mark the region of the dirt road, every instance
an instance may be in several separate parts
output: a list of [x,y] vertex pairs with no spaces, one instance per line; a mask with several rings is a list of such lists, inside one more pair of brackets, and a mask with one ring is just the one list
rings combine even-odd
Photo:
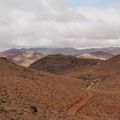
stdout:
[[94,93],[89,90],[85,90],[85,92],[79,101],[76,102],[68,108],[66,110],[67,113],[71,115],[72,115],[76,113],[87,104],[90,99],[93,98],[94,94]]

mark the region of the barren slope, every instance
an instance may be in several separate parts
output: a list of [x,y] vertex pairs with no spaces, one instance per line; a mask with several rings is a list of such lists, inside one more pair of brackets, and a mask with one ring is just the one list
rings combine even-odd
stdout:
[[67,74],[73,71],[79,71],[84,69],[87,68],[91,67],[98,64],[102,62],[101,60],[90,59],[78,58],[71,56],[67,56],[58,54],[56,55],[50,55],[41,59],[30,65],[30,68],[38,70],[41,70],[46,71],[51,73],[60,74]]
[[83,92],[81,88],[84,87],[84,82],[83,82],[79,80],[61,76],[53,75],[43,72],[39,72],[21,67],[14,64],[15,63],[11,63],[4,58],[0,58],[0,119],[5,120],[11,120],[15,119],[20,120],[46,120],[44,119],[51,120],[63,120],[61,119],[72,120],[77,118],[79,119],[83,119],[90,118],[90,117],[85,115],[73,117],[67,116],[65,112],[63,110],[77,99],[81,97]]
[[87,72],[87,74],[97,76],[104,76],[105,79],[106,77],[108,77],[106,78],[111,77],[118,74],[119,76],[120,70],[120,55],[116,55],[118,56],[115,56],[107,60],[102,62],[102,63],[95,66],[91,69],[90,68]]
[[[89,102],[86,107],[82,108],[79,112],[80,113],[85,113],[89,115],[98,117],[99,115],[99,119],[112,120],[119,120],[120,118],[120,82],[120,55],[118,55],[98,65],[93,67],[92,69],[87,69],[89,70],[83,73],[82,74],[80,78],[85,80],[88,81],[88,86],[90,86],[90,88],[89,90],[94,93],[94,98],[92,98]],[[78,73],[80,74],[82,73]],[[99,114],[100,113],[102,114]]]
[[[52,61],[47,64],[52,63],[59,63],[60,67],[61,65],[66,66],[66,62],[70,70],[70,72],[67,69],[67,72],[72,73],[72,71],[75,75],[75,71],[79,71],[80,76],[84,74],[83,78],[86,80],[84,82],[79,79],[69,77],[65,74],[61,76],[40,71],[33,70],[18,66],[4,59],[0,59],[0,113],[0,117],[3,120],[10,120],[14,119],[21,120],[61,120],[119,120],[120,118],[120,83],[119,62],[120,58],[117,56],[105,62],[101,63],[94,64],[87,60],[82,62],[82,66],[84,72],[83,73],[81,68],[76,70],[76,63],[81,63],[72,58],[75,64],[71,68],[71,56],[67,57],[68,58],[62,56],[62,60],[57,58],[53,61],[53,56]],[[109,73],[105,70],[110,70],[111,72]],[[115,68],[113,70],[111,66]],[[62,61],[64,57],[64,62]]]

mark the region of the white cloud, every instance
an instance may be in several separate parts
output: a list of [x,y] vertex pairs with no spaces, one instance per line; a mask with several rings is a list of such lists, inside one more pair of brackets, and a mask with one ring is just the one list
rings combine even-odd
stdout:
[[17,47],[31,46],[36,47],[34,46],[41,47],[78,47],[76,48],[85,47],[91,47],[112,46],[116,46],[120,45],[120,32],[119,34],[120,28],[120,10],[115,5],[107,8],[102,9],[90,8],[81,7],[73,8],[66,3],[65,0],[10,0],[1,0],[0,9],[0,43],[1,41],[0,48]]

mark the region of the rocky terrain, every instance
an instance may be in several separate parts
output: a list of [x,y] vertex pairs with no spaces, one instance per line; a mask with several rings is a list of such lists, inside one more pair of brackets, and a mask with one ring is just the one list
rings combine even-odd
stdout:
[[32,64],[31,64],[29,68],[36,69],[36,70],[40,70],[52,73],[59,74],[65,74],[69,73],[73,71],[78,71],[82,70],[86,68],[89,68],[102,62],[104,61],[101,60],[91,59],[77,58],[73,56],[69,56],[58,54],[56,55],[47,55],[49,56],[45,57],[44,58],[39,60]]
[[[61,74],[82,80],[86,82],[86,88],[83,89],[84,93],[81,97],[81,98],[77,100],[72,104],[66,110],[67,113],[72,115],[81,114],[85,114],[90,116],[96,120],[119,120],[120,118],[120,102],[119,104],[120,98],[120,87],[119,89],[120,83],[120,59],[120,55],[118,55],[114,57],[105,61],[97,61],[96,64],[90,64],[91,62],[86,61],[86,59],[83,59],[83,61],[85,60],[85,64],[81,64],[81,61],[78,65],[77,63],[77,67],[80,69],[75,69],[74,66],[72,66],[70,71],[69,72],[65,70],[61,70]],[[64,59],[59,56],[60,59],[58,59],[58,55],[56,60],[55,61],[59,61],[60,64],[59,63],[60,66],[57,66],[51,64],[51,59],[48,59],[44,58],[44,60],[46,59],[47,61],[44,61],[44,62],[49,64],[51,68],[54,68],[60,70],[60,68],[63,64],[64,66],[68,65],[68,61],[66,62],[65,63],[66,59]],[[42,66],[41,61],[43,61],[43,59],[40,60],[31,65],[34,69],[36,69],[34,65],[38,66],[40,66],[39,70],[41,69],[45,70],[44,63],[43,65],[44,69],[40,67]],[[56,59],[56,56],[48,56],[53,58],[55,57]],[[95,63],[95,61],[91,59],[92,61],[92,63]],[[48,72],[52,72],[47,70],[49,69],[46,69]],[[68,57],[70,61],[70,56]],[[52,61],[55,65],[56,63]],[[60,60],[63,62],[61,62],[58,60]]]
[[64,109],[72,103],[78,98],[80,98],[83,92],[81,88],[86,85],[85,84],[84,82],[80,80],[67,77],[54,75],[40,71],[40,72],[15,65],[15,64],[8,61],[4,58],[1,58],[0,61],[0,120],[39,120],[39,119],[43,120],[48,119],[53,120],[60,119],[58,120],[65,119],[69,119],[69,116],[65,115]]
[[0,58],[0,120],[119,120],[120,118],[120,74],[120,54],[105,61],[100,60],[96,59],[90,59],[76,58],[76,57],[57,54],[58,55],[50,55],[43,58],[34,63],[28,68],[23,67],[11,62],[5,58]]

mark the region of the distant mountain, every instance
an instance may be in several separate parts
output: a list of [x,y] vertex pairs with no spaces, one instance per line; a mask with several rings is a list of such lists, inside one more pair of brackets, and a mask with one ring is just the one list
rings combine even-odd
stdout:
[[19,49],[13,48],[8,51],[28,51],[39,52],[45,54],[57,54],[70,55],[81,54],[95,52],[98,50],[96,49],[84,49],[80,50],[75,48],[23,48]]
[[110,53],[116,55],[120,54],[120,47],[111,47],[107,48],[102,48],[99,50],[105,52]]
[[[81,52],[81,54],[90,53],[91,54],[92,53],[99,52],[104,52],[104,54],[107,53],[108,55],[108,53],[113,55],[117,55],[120,54],[120,47],[110,47],[106,48],[100,48],[90,49],[86,49],[80,50]],[[100,53],[100,54],[101,54],[102,53]]]
[[105,59],[109,59],[113,57],[114,55],[113,54],[101,51],[97,51],[90,54],[93,55],[97,57]]
[[78,55],[75,57],[79,58],[92,59],[94,59],[105,60],[107,59],[103,57],[99,57],[95,55],[84,53],[86,54]]
[[39,52],[45,54],[60,54],[69,55],[73,55],[81,52],[77,49],[73,48],[24,48],[18,49],[12,48],[14,49],[10,49],[10,51],[28,51]]
[[94,51],[96,52],[92,52],[88,54],[84,54],[81,56],[88,58],[98,59],[105,60],[112,58],[114,55],[113,54],[101,51]]
[[0,53],[0,57],[5,57],[9,60],[17,64],[22,66],[27,67],[31,64],[39,59],[40,59],[46,56],[46,55],[40,53],[29,51],[22,51],[12,50],[8,50],[10,51],[5,51]]
[[[104,52],[103,55],[107,54],[106,53],[110,55],[110,56],[120,54],[120,47],[110,47],[106,48],[96,48],[86,49],[82,49],[68,48],[24,48],[18,49],[14,48],[9,50],[10,51],[28,51],[39,52],[45,54],[56,54],[71,55],[76,55],[89,54],[97,52],[97,54],[100,54],[102,55],[102,52]],[[98,52],[99,50],[99,53]]]

